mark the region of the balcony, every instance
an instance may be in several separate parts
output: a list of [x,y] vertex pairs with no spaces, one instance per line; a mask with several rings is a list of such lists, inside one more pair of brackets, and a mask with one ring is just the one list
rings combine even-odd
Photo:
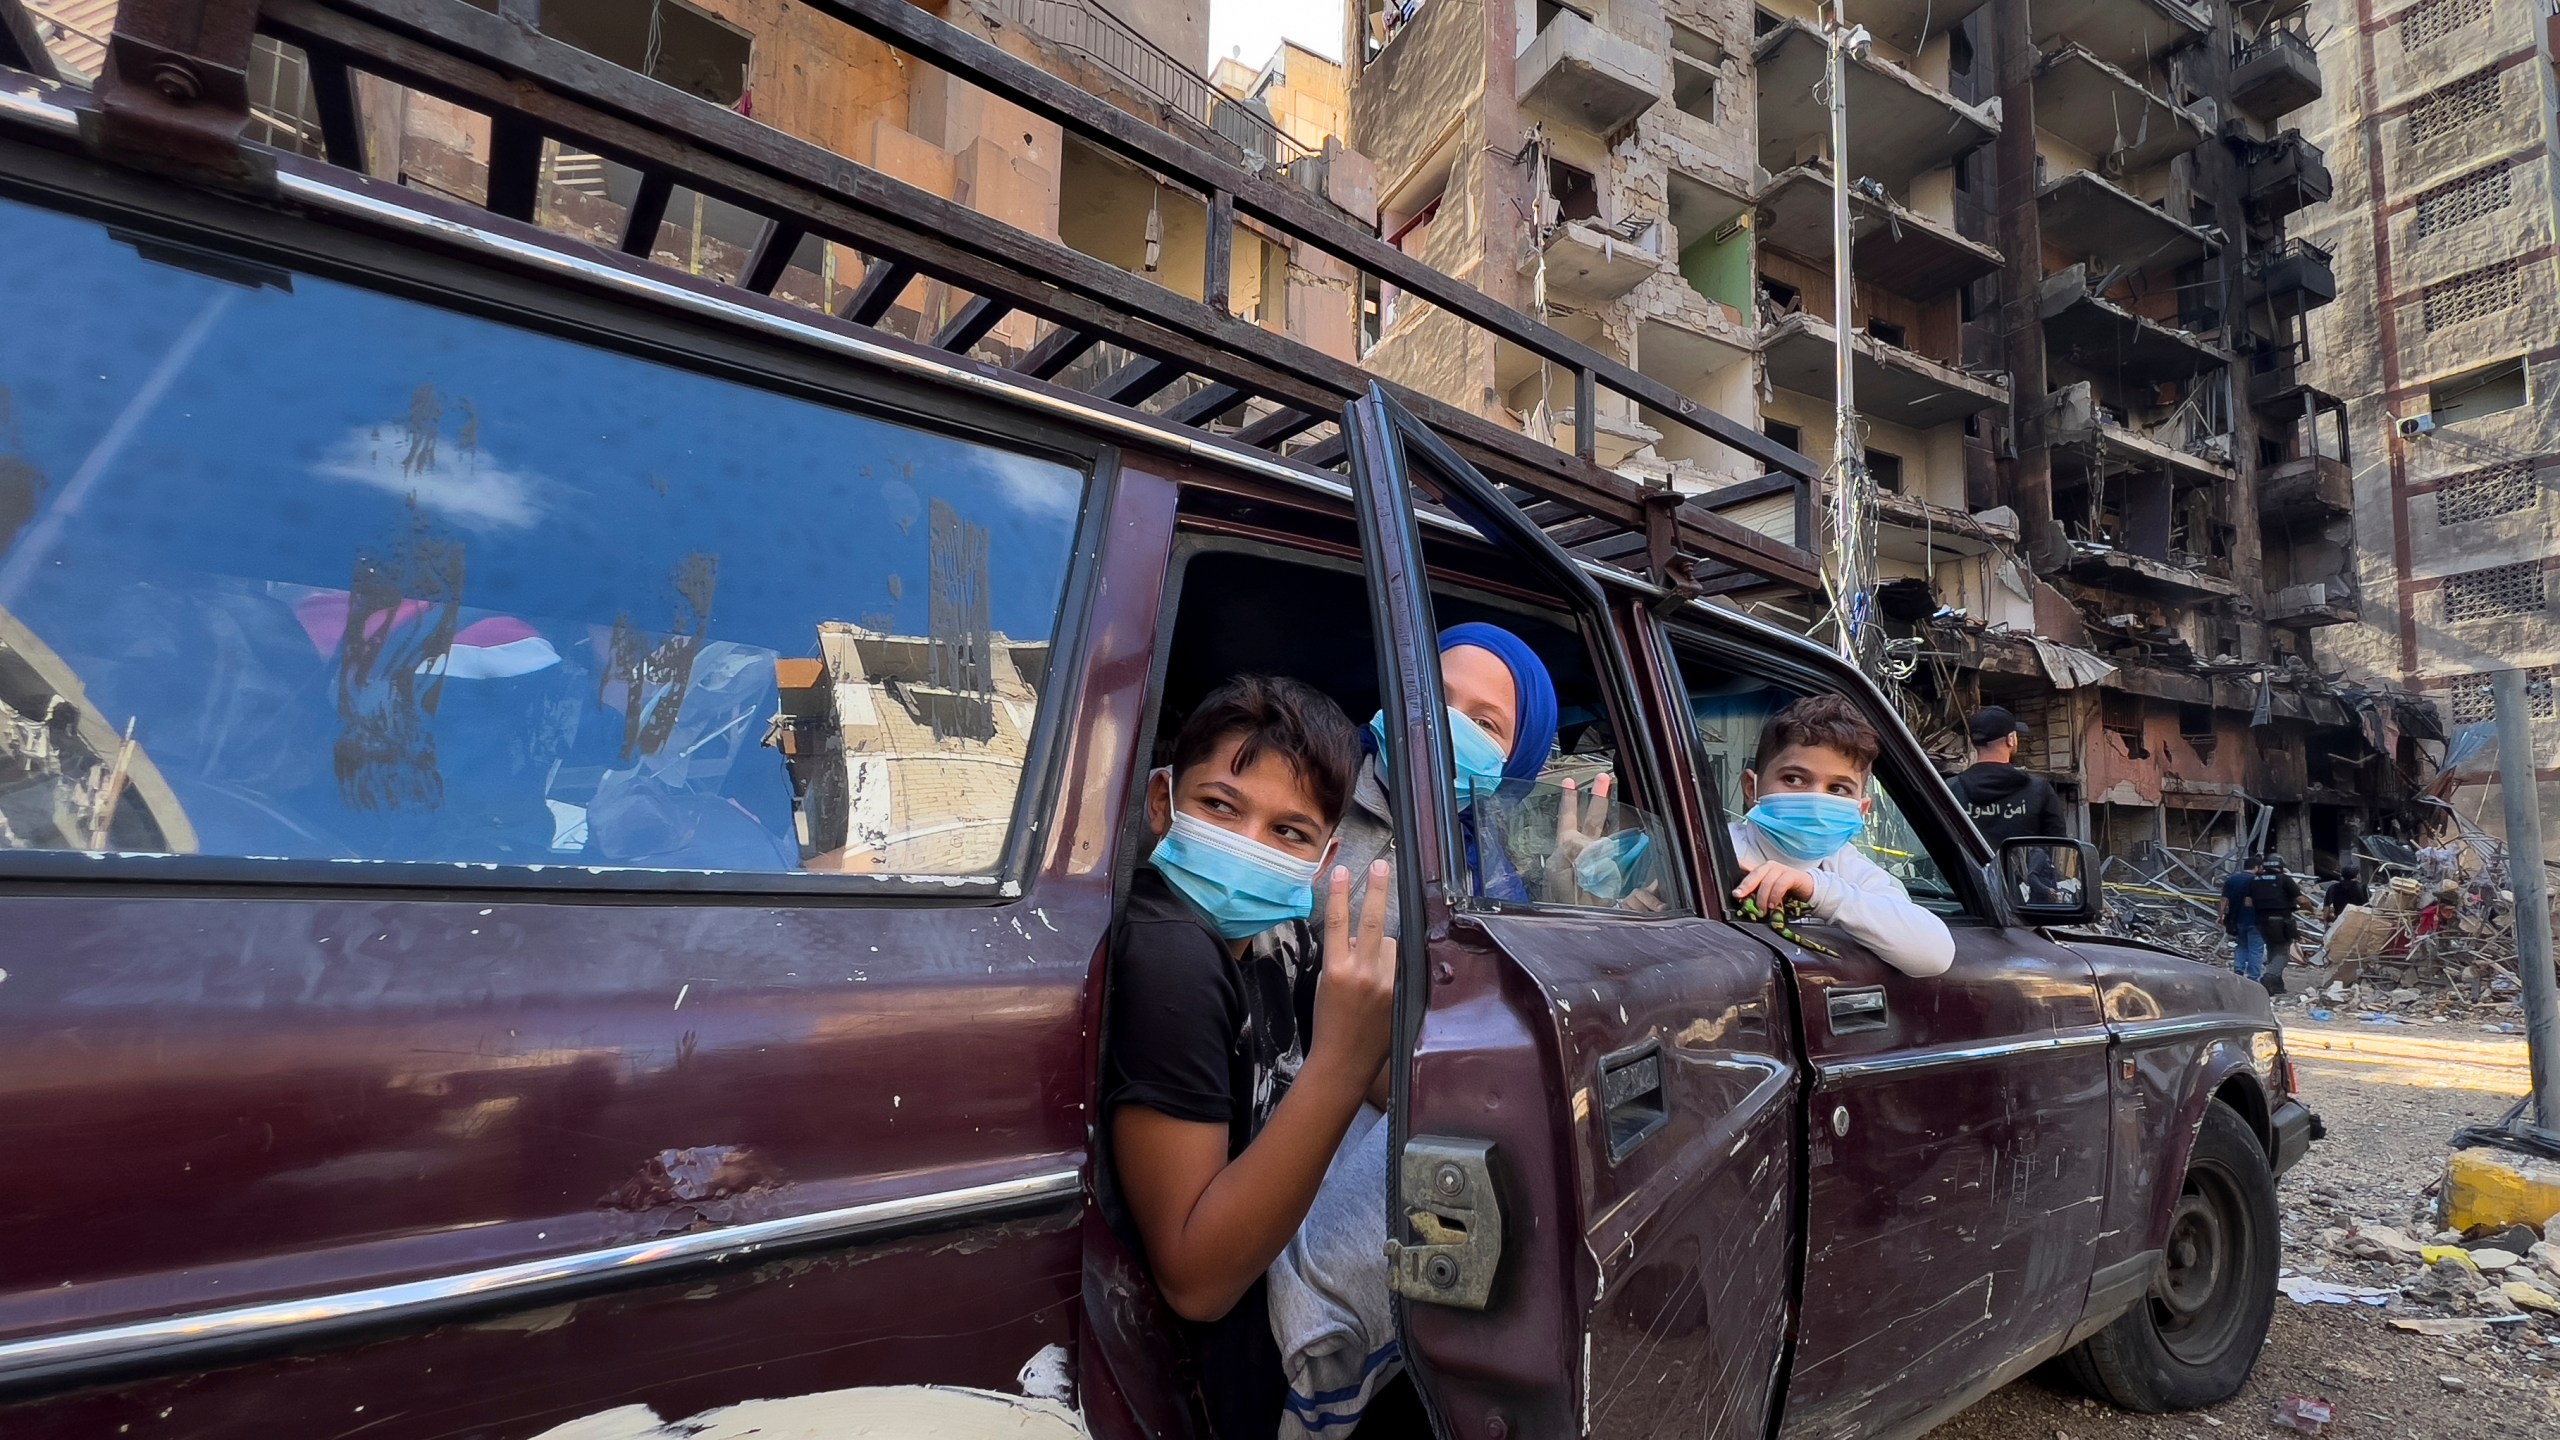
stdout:
[[2284,588],[2270,595],[2265,618],[2269,623],[2296,628],[2304,628],[2353,623],[2360,619],[2360,598],[2351,579],[2342,576]]
[[[2009,402],[2007,387],[1862,334],[1854,337],[1852,377],[1857,411],[1868,418],[1914,429],[1930,429]],[[1761,340],[1769,384],[1831,404],[1835,396],[1835,332],[1827,321],[1799,313],[1767,329]]]
[[2168,269],[2205,258],[2220,248],[2204,232],[2173,217],[2161,207],[2146,203],[2095,172],[2079,171],[2044,185],[2036,195],[2044,244],[2088,263],[2092,271]]
[[2230,363],[2230,357],[2191,333],[2139,315],[2091,291],[2088,266],[2078,264],[2046,279],[2039,293],[2039,312],[2045,326],[2049,356],[2092,370],[2114,374],[2126,383],[2139,385],[2186,379]]
[[2351,514],[2353,499],[2352,474],[2344,460],[2316,455],[2288,460],[2259,473],[2256,499],[2262,518],[2278,522],[2319,523]]
[[[2000,125],[1990,116],[1884,60],[1851,58],[1846,67],[1850,126],[1846,170],[1852,182],[1871,177],[1895,195],[1907,195],[1914,179],[1997,137]],[[1814,94],[1824,75],[1828,56],[1822,35],[1803,23],[1789,20],[1762,37],[1757,44],[1761,166],[1774,175],[1828,155],[1830,129],[1828,109]]]
[[1604,136],[1627,126],[1659,100],[1667,87],[1662,58],[1568,10],[1560,10],[1517,59],[1515,77],[1522,107],[1556,121]]
[[1553,227],[1541,249],[1546,265],[1546,290],[1549,298],[1584,307],[1602,306],[1621,298],[1644,281],[1668,267],[1659,249],[1660,227],[1648,223],[1634,239],[1585,221],[1565,221]]
[[2246,259],[2244,293],[2252,312],[2268,313],[2280,319],[2291,319],[2333,302],[2338,294],[2331,252],[2298,237],[2271,249],[2253,252]]
[[2317,410],[2336,410],[2341,402],[2312,384],[2309,364],[2300,340],[2286,345],[2266,345],[2251,356],[2247,388],[2249,404],[2258,409],[2290,419],[2299,418]]
[[2269,142],[2252,146],[2245,177],[2245,197],[2266,219],[2279,219],[2310,206],[2327,202],[2333,194],[2333,181],[2322,150],[2296,131],[2286,131]]
[[1883,557],[1928,566],[1949,557],[1977,557],[2014,547],[2020,538],[2013,511],[2002,508],[1977,514],[1932,503],[1908,494],[1880,490],[1874,498],[1879,529],[1878,550]]
[[2036,126],[2099,160],[2102,169],[2112,174],[2147,171],[2197,147],[2210,137],[2210,128],[2199,115],[2166,99],[2080,45],[2069,44],[2039,60],[2034,87]]
[[1866,26],[1875,38],[1906,54],[1917,53],[1925,39],[1945,34],[1989,1],[1985,0],[1845,0],[1846,17],[1849,24]]
[[2139,76],[2160,56],[2208,34],[2212,26],[2211,8],[2204,0],[2037,0],[2029,9],[2029,29],[2038,50],[2051,50],[2058,44],[2075,42],[2112,65]]
[[2268,124],[2319,99],[2323,91],[2317,56],[2306,36],[2296,30],[2273,25],[2236,55],[2231,80],[2231,97],[2237,109]]
[[[2001,268],[2001,254],[1889,199],[1851,191],[1853,273],[1858,281],[1910,299],[1932,299]],[[1782,249],[1824,268],[1831,264],[1833,189],[1827,168],[1803,165],[1778,176],[1760,193],[1757,238],[1760,243]]]
[[2074,540],[2066,573],[2079,581],[2124,593],[2188,604],[2234,598],[2240,593],[2235,583],[2208,570],[2201,558],[2177,554],[2167,558],[2150,557],[2098,542]]
[[2098,400],[2091,385],[2083,381],[2047,395],[2041,420],[2057,483],[2087,482],[2130,473],[2152,474],[2188,482],[2229,483],[2237,478],[2229,459],[2229,436],[2201,434],[2185,423],[2145,428],[2130,424],[2127,416]]

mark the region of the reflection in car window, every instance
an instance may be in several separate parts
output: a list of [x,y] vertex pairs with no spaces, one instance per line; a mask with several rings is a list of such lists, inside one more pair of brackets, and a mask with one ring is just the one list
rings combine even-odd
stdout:
[[[1577,635],[1561,623],[1541,625],[1507,614],[1498,619],[1534,641],[1558,690],[1558,738],[1536,781],[1507,783],[1496,796],[1478,801],[1467,854],[1479,894],[1500,900],[1646,914],[1688,908],[1664,823],[1624,764],[1608,715],[1598,674]],[[1500,838],[1495,847],[1476,842],[1486,832]],[[1459,608],[1443,601],[1443,612]]]
[[[1710,662],[1685,653],[1679,656],[1691,713],[1705,765],[1722,773],[1724,819],[1737,821],[1749,807],[1742,796],[1742,775],[1754,765],[1761,730],[1771,716],[1800,696],[1799,692],[1722,670]],[[1964,900],[1880,776],[1871,782],[1872,818],[1856,848],[1902,883],[1915,903],[1944,915],[1965,914]]]
[[100,227],[0,202],[0,250],[20,259],[0,285],[12,332],[45,340],[0,350],[0,847],[715,870],[981,874],[997,869],[1041,697],[1083,483],[1078,470],[304,276],[203,273],[147,258]]

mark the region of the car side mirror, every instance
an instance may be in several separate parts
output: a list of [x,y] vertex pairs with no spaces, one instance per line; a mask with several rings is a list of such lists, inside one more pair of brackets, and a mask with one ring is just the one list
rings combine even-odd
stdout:
[[2015,914],[2026,924],[2042,927],[2097,924],[2103,913],[2097,849],[2093,843],[2058,837],[2018,837],[2001,844],[1999,866],[2002,884]]

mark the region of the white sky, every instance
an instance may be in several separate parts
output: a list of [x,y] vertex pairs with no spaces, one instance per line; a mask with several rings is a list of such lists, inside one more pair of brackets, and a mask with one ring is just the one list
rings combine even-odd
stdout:
[[1339,59],[1344,12],[1342,0],[1210,0],[1210,63],[1240,48],[1239,60],[1254,67],[1268,59],[1284,37],[1330,58]]

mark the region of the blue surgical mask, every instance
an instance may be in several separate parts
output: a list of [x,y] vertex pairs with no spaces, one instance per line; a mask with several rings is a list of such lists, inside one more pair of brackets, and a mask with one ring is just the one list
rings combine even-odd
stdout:
[[[1493,795],[1503,782],[1508,756],[1503,747],[1468,716],[1451,707],[1447,713],[1453,760],[1460,783],[1460,801],[1462,808],[1476,799]],[[1386,755],[1386,718],[1382,710],[1373,717],[1368,726],[1382,758]]]
[[1320,863],[1302,860],[1178,810],[1174,812],[1169,830],[1151,853],[1151,864],[1179,891],[1210,918],[1225,940],[1242,940],[1289,921],[1307,918],[1313,910],[1313,885]]
[[1652,844],[1649,835],[1643,830],[1630,828],[1590,843],[1575,861],[1576,882],[1581,889],[1599,899],[1610,903],[1622,900],[1645,883]]
[[1812,792],[1796,792],[1762,796],[1743,817],[1772,845],[1791,859],[1816,864],[1856,840],[1866,829],[1867,821],[1862,802],[1856,798]]

